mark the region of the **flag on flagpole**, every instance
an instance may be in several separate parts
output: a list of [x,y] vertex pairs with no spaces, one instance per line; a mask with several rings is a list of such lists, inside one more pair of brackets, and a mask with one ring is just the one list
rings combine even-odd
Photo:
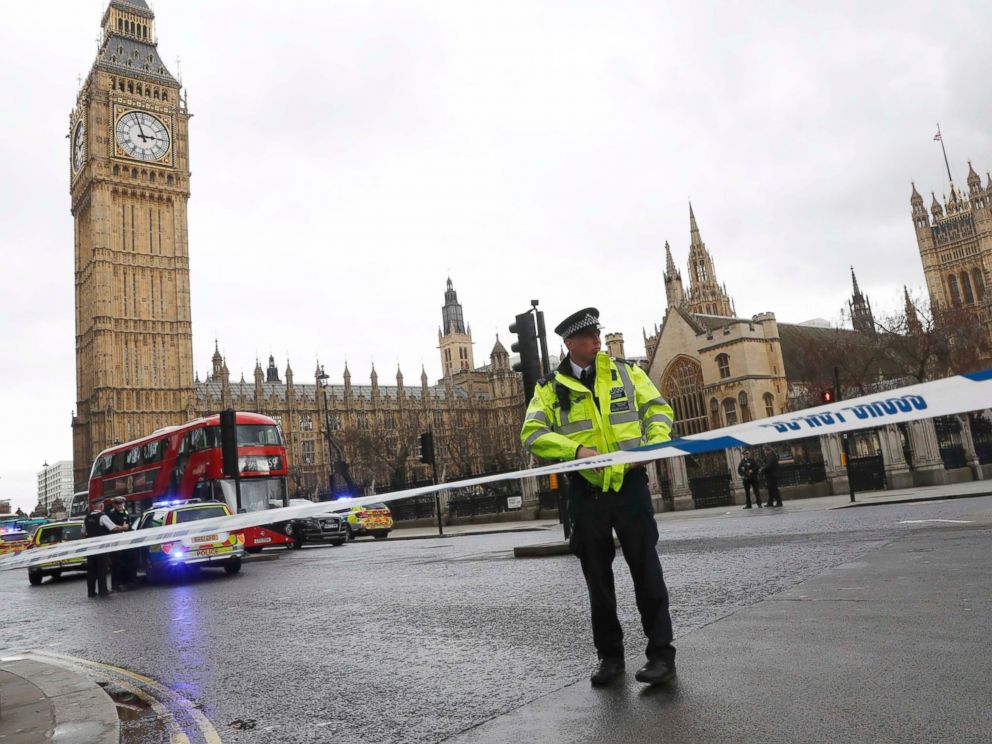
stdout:
[[942,137],[940,131],[939,131],[934,135],[933,140],[936,141],[942,141]]

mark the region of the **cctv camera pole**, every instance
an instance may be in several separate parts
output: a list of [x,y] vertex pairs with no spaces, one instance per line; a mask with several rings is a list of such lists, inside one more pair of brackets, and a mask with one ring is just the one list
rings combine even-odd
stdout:
[[[843,457],[846,470],[849,488],[850,502],[852,503],[856,502],[850,463],[849,442],[847,433],[842,433]],[[835,364],[833,371],[834,393],[835,401],[843,400],[839,380],[839,370]]]

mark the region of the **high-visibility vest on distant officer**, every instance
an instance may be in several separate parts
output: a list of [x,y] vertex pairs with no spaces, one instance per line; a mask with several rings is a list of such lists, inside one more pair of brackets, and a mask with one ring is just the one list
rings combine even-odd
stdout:
[[[591,390],[573,375],[570,360],[566,358],[557,370],[539,381],[529,406],[521,432],[522,444],[537,457],[562,461],[575,459],[580,446],[593,448],[602,453],[629,449],[670,440],[673,411],[643,370],[636,364],[598,352],[595,361],[595,378]],[[619,491],[628,465],[611,465],[596,472],[590,469],[580,471],[582,476],[603,491]],[[598,312],[588,316],[593,324],[598,322]]]

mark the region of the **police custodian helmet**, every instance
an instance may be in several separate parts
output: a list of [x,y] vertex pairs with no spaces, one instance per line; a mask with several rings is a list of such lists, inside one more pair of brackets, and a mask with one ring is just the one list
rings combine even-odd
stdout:
[[590,307],[578,311],[567,317],[555,327],[555,332],[559,335],[566,339],[575,334],[591,327],[600,328],[598,308]]

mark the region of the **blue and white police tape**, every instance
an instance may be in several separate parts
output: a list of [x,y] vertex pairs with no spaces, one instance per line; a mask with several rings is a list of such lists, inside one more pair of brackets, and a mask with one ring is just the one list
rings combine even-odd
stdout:
[[318,515],[373,503],[384,503],[431,493],[504,481],[682,456],[824,435],[992,408],[992,374],[990,370],[910,386],[733,426],[660,444],[512,472],[478,477],[372,496],[272,509],[196,521],[184,525],[165,526],[59,544],[50,548],[36,548],[0,557],[0,570],[10,570],[129,548],[136,548]]

